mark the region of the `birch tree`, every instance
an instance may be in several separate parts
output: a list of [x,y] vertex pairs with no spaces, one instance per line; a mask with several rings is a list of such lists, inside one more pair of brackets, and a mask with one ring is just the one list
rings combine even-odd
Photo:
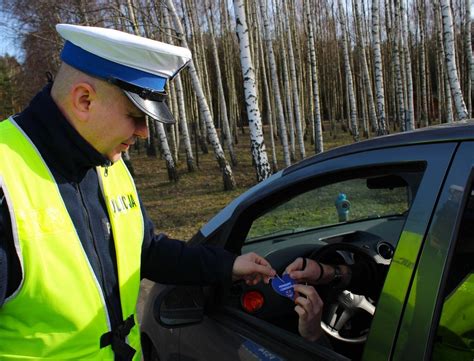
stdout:
[[263,19],[266,45],[268,53],[271,72],[271,78],[274,97],[278,119],[278,123],[280,132],[280,140],[282,144],[285,165],[290,166],[291,164],[287,133],[281,96],[275,59],[269,25],[265,5],[263,1],[260,4],[261,14]]
[[401,40],[403,49],[404,61],[405,67],[404,67],[406,87],[406,105],[407,109],[406,116],[406,130],[413,130],[415,127],[414,111],[413,90],[413,86],[412,67],[408,36],[408,26],[406,12],[404,6],[404,0],[399,0],[400,7],[401,23],[401,27],[402,31],[401,36]]
[[349,49],[349,43],[347,31],[347,21],[343,4],[342,0],[338,0],[341,30],[343,39],[343,46],[344,64],[346,79],[347,88],[349,101],[350,115],[350,121],[352,134],[355,141],[359,141],[359,133],[357,117],[356,97],[355,97],[353,80]]
[[174,160],[169,146],[165,129],[164,125],[160,122],[156,122],[156,128],[158,136],[160,143],[160,147],[161,153],[164,159],[165,159],[168,175],[169,180],[174,182],[178,181],[178,176]]
[[305,158],[305,148],[303,136],[302,125],[300,110],[300,105],[298,89],[298,84],[296,72],[295,57],[294,57],[292,33],[290,26],[288,6],[287,8],[287,2],[283,0],[283,13],[286,37],[287,41],[288,53],[288,59],[290,70],[291,83],[291,87],[295,120],[296,132],[299,148],[300,155],[301,159]]
[[[471,27],[471,0],[465,0],[465,6],[466,10],[465,19],[465,26],[464,39],[465,49],[468,67],[469,73],[469,91],[467,92],[467,96],[470,101],[471,97],[471,93],[474,88],[474,62],[472,50]],[[472,110],[472,104],[467,117],[471,118]]]
[[371,125],[373,130],[378,133],[378,127],[374,101],[373,97],[372,84],[369,73],[369,70],[367,62],[366,52],[365,39],[362,32],[362,25],[359,12],[358,4],[358,0],[354,0],[354,6],[356,21],[356,25],[357,33],[360,43],[360,56],[362,71],[364,87],[367,95],[366,100],[368,105],[368,109]]
[[261,118],[256,88],[256,83],[251,54],[250,49],[248,30],[244,5],[242,0],[234,0],[233,2],[236,21],[236,31],[239,43],[240,55],[243,77],[245,100],[249,122],[249,126],[251,143],[251,149],[252,155],[256,169],[257,177],[258,182],[267,178],[271,173],[270,166],[265,148]]
[[426,74],[426,61],[425,38],[425,26],[426,22],[425,18],[426,14],[425,7],[425,0],[417,0],[417,8],[419,21],[420,37],[420,43],[419,60],[420,64],[419,68],[420,73],[421,93],[421,121],[424,127],[429,126],[428,107],[427,77]]
[[380,40],[380,24],[379,20],[380,16],[379,11],[379,0],[372,0],[372,32],[373,40],[374,62],[375,85],[377,102],[378,118],[378,135],[387,134],[388,130],[386,123],[385,106],[384,79],[383,81],[383,68],[381,51]]
[[[196,170],[196,169],[188,127],[187,120],[183,86],[180,73],[178,74],[173,81],[176,88],[177,107],[178,113],[179,125],[181,129],[181,134],[183,138],[185,148],[187,168],[190,173]],[[163,9],[163,20],[166,31],[170,43],[173,43],[171,39],[171,35],[168,30],[172,30],[171,29],[169,18],[168,9]]]
[[308,36],[308,44],[310,56],[311,78],[313,97],[312,102],[314,106],[313,110],[315,114],[310,114],[314,128],[314,136],[315,152],[316,154],[324,151],[324,146],[322,132],[322,124],[320,108],[319,89],[319,84],[317,70],[317,62],[314,44],[314,37],[313,18],[310,7],[311,3],[307,1],[304,2],[306,17]]
[[[232,169],[226,159],[219,140],[209,108],[206,98],[197,73],[192,60],[190,60],[189,69],[194,91],[195,91],[202,114],[206,123],[207,132],[223,177],[224,186],[224,190],[231,190],[235,188],[236,184],[233,175]],[[177,31],[177,35],[180,39],[183,46],[188,47],[180,19],[177,14],[172,0],[166,0],[167,7],[174,21],[175,27]]]
[[395,5],[393,10],[394,12],[394,26],[393,49],[392,47],[393,55],[393,61],[395,81],[395,91],[399,115],[400,130],[404,131],[406,130],[406,123],[407,119],[406,108],[406,104],[404,94],[404,86],[402,68],[401,59],[403,59],[403,46],[401,46],[401,30],[400,7]]
[[455,106],[458,120],[462,120],[467,119],[467,110],[462,93],[457,71],[456,56],[454,40],[454,36],[452,12],[449,0],[440,0],[441,11],[443,27],[443,42],[445,54],[445,58],[447,69],[447,74],[449,81],[451,93]]
[[214,60],[215,68],[215,72],[217,79],[217,86],[219,101],[221,122],[224,135],[224,141],[228,150],[231,160],[232,167],[238,164],[233,145],[233,141],[230,129],[228,117],[227,104],[225,97],[219,58],[217,47],[215,42],[213,10],[210,5],[209,0],[205,0],[206,7],[209,10],[205,12],[208,16],[208,24],[209,28],[212,53]]

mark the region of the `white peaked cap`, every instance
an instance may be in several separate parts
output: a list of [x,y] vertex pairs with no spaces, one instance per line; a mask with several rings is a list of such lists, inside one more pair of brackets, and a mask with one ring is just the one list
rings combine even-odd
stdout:
[[125,93],[136,106],[155,119],[166,123],[175,122],[166,106],[163,95],[166,83],[176,75],[191,61],[191,53],[189,49],[168,44],[112,29],[66,24],[57,24],[56,28],[59,33],[66,41],[61,57],[64,62],[83,72],[106,80],[122,88]]
[[133,68],[168,78],[172,78],[177,72],[191,60],[191,53],[189,49],[168,44],[112,29],[64,24],[57,24],[56,29],[62,37],[80,48],[105,59]]

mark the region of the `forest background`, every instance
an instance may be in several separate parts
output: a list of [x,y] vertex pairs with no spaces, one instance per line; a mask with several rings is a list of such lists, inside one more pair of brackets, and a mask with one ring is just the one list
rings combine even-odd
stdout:
[[471,40],[471,0],[227,0],[0,0],[0,12],[7,21],[0,24],[3,37],[11,36],[16,48],[15,54],[0,56],[0,115],[2,119],[21,110],[46,82],[46,72],[55,73],[60,63],[59,55],[63,42],[53,27],[59,22],[112,28],[190,48],[194,57],[191,65],[170,83],[168,103],[177,121],[172,127],[149,121],[150,138],[123,155],[134,172],[141,197],[158,229],[178,238],[187,239],[218,210],[246,189],[292,163],[332,147],[386,134],[471,118],[474,69]]

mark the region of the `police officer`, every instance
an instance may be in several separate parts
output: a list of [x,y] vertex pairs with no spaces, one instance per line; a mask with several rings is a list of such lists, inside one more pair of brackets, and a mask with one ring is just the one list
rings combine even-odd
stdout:
[[62,64],[56,78],[37,94],[26,109],[0,123],[0,359],[48,359],[52,360],[81,359],[140,359],[140,338],[135,312],[141,277],[162,283],[187,284],[226,284],[232,280],[245,279],[250,285],[272,276],[276,273],[265,260],[253,253],[236,256],[222,249],[203,246],[191,247],[162,235],[155,235],[153,225],[139,199],[132,179],[120,157],[138,138],[148,138],[145,115],[165,123],[173,122],[172,116],[166,105],[164,87],[191,59],[189,50],[109,29],[60,24],[55,28],[66,41],[61,56]]

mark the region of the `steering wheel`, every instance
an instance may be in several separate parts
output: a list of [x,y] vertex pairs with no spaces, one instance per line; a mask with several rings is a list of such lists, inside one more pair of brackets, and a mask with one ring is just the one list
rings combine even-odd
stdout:
[[[367,339],[369,329],[363,327],[357,330],[357,323],[355,319],[365,313],[371,323],[375,312],[376,306],[367,299],[365,295],[357,295],[348,290],[333,288],[329,290],[329,295],[325,301],[321,323],[322,329],[330,336],[338,340],[351,344],[364,343]],[[345,264],[349,265],[354,264],[356,258],[362,258],[367,262],[377,263],[372,256],[362,248],[346,243],[334,243],[322,247],[313,252],[309,257],[317,262],[330,263],[326,261],[329,256],[334,256],[337,254],[343,258]],[[346,333],[353,334],[347,337]]]

